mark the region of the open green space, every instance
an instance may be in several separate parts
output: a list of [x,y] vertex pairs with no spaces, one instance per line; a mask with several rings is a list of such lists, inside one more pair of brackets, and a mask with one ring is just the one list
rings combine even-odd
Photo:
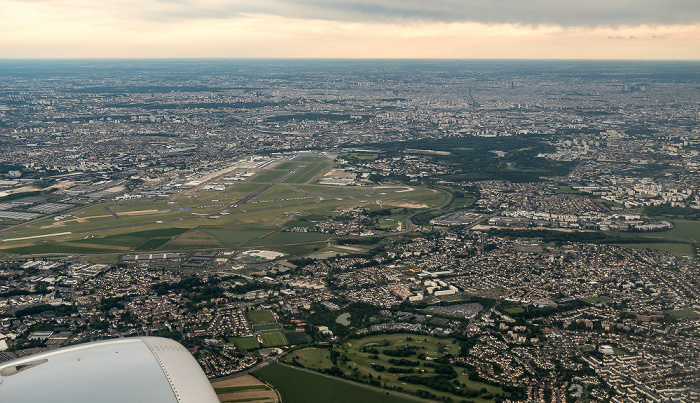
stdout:
[[171,240],[170,238],[152,238],[134,248],[135,251],[146,251],[155,250],[159,248]]
[[282,346],[287,345],[287,341],[284,336],[282,332],[278,331],[274,331],[272,332],[266,332],[261,334],[263,341],[263,345],[266,347],[271,347]]
[[689,242],[693,240],[697,240],[700,241],[700,221],[690,220],[674,220],[674,228],[666,231],[650,232],[621,232],[619,236],[628,237],[641,237],[655,239],[659,239],[683,242]]
[[54,253],[99,253],[121,251],[127,251],[133,249],[139,251],[153,250],[160,247],[169,241],[173,238],[190,230],[187,228],[165,228],[158,230],[146,230],[106,236],[102,237],[90,236],[77,240],[65,242],[58,242],[56,238],[51,237],[47,238],[40,238],[32,241],[34,245],[5,249],[8,253],[31,254]]
[[48,243],[44,244],[39,244],[35,245],[3,249],[1,252],[25,255],[40,254],[51,254],[74,253],[84,253],[88,254],[95,253],[102,253],[115,252],[119,251],[118,249],[108,248],[109,247],[98,248],[94,248],[68,243]]
[[241,244],[271,232],[267,229],[253,228],[237,228],[215,227],[199,227],[198,229],[213,236],[221,242],[227,245],[234,245]]
[[584,302],[592,304],[597,303],[604,303],[609,302],[609,299],[604,297],[592,297],[588,298],[580,299]]
[[254,323],[258,323],[271,322],[275,320],[272,311],[268,310],[257,310],[255,311],[251,311],[247,312],[247,316],[250,321]]
[[620,348],[613,346],[614,354],[617,355],[626,355],[629,353],[624,350]]
[[328,349],[312,348],[307,348],[294,351],[284,357],[285,362],[291,363],[296,362],[306,368],[321,369],[330,369],[333,365],[330,356],[330,352]]
[[253,375],[270,384],[279,392],[283,402],[288,403],[355,403],[359,402],[368,403],[404,403],[420,401],[419,399],[412,399],[374,390],[358,384],[354,384],[331,378],[280,365],[269,365],[253,373]]
[[637,249],[649,249],[663,251],[667,252],[676,256],[682,256],[684,255],[689,256],[693,254],[693,249],[692,245],[681,243],[626,243],[622,244],[613,244],[617,246],[632,248]]
[[254,183],[242,183],[233,187],[232,191],[246,193],[251,193],[256,191],[260,189],[264,186],[264,184]]
[[256,337],[235,337],[233,338],[229,338],[229,342],[233,342],[237,350],[248,350],[255,349],[260,347]]
[[525,309],[521,307],[511,307],[503,309],[504,312],[508,314],[517,314],[525,312]]
[[674,223],[675,227],[671,230],[662,232],[645,234],[648,237],[661,237],[665,239],[685,242],[692,241],[700,241],[700,221],[688,220],[675,220]]
[[[126,200],[116,203],[110,200],[83,207],[73,212],[73,217],[60,222],[45,219],[23,225],[1,235],[7,241],[0,243],[0,252],[21,254],[118,253],[158,250],[199,250],[244,247],[269,247],[297,256],[309,253],[334,236],[328,234],[283,232],[284,227],[313,225],[312,218],[320,220],[340,214],[337,210],[356,206],[381,207],[373,203],[381,199],[392,212],[390,216],[381,217],[379,227],[386,229],[394,228],[408,216],[419,210],[394,206],[400,204],[437,206],[445,200],[445,193],[417,186],[344,187],[310,184],[280,183],[243,205],[231,210],[228,215],[217,215],[224,209],[252,191],[258,190],[265,184],[246,182],[237,184],[225,192],[197,191],[184,191],[168,200]],[[307,181],[332,165],[331,160],[311,158],[290,180],[301,182]],[[292,165],[283,162],[284,169],[270,169],[260,172],[257,178],[267,174],[269,179],[284,174]],[[106,207],[121,214],[118,220],[107,211]],[[299,214],[290,220],[289,211]],[[299,161],[291,161],[295,167],[299,165]],[[213,214],[219,218],[210,219]]]
[[294,174],[285,180],[284,183],[305,183],[309,181],[329,166],[327,163],[320,162],[318,163],[311,163]]
[[203,231],[196,229],[195,230],[191,230],[172,239],[163,245],[160,249],[167,250],[185,250],[193,248],[195,249],[214,248],[218,248],[223,246],[223,243],[215,237]]
[[286,170],[290,170],[294,168],[299,165],[298,163],[290,161],[286,161],[279,164],[275,167],[275,169]]
[[[406,382],[398,379],[403,376],[433,377],[438,374],[432,362],[448,354],[457,354],[461,347],[453,339],[441,338],[423,335],[399,334],[381,334],[348,341],[334,350],[342,355],[347,356],[347,360],[338,360],[338,366],[346,376],[363,378],[371,375],[375,380],[380,374],[382,383],[390,387],[401,388],[405,391],[412,393],[422,390],[427,391],[439,397],[450,398],[454,401],[461,401],[465,397],[454,394],[433,389],[423,385]],[[493,395],[505,393],[501,388],[470,380],[468,372],[464,369],[455,366],[456,377],[448,382],[458,381],[460,390],[478,391],[482,388],[486,389],[487,393]],[[415,362],[419,365],[408,365],[396,364],[399,359],[404,359]],[[489,401],[478,397],[469,398],[475,401]]]
[[[375,147],[381,148],[380,157],[387,158],[405,155],[406,150],[432,150],[421,155],[433,163],[454,168],[458,173],[441,176],[447,180],[509,180],[515,182],[541,181],[542,176],[565,176],[575,166],[576,162],[554,161],[538,157],[541,153],[552,152],[555,148],[538,137],[533,135],[486,138],[475,136],[412,140],[390,143],[384,143]],[[503,151],[505,155],[498,157],[493,150]]]
[[308,196],[307,193],[292,187],[286,184],[278,184],[257,197],[255,200],[261,201],[279,199],[299,197]]
[[330,234],[319,233],[315,232],[300,233],[288,232],[276,232],[274,234],[260,238],[253,239],[243,244],[246,246],[264,246],[284,244],[315,242],[324,241],[332,237]]
[[310,340],[308,336],[307,336],[305,332],[288,332],[284,333],[285,337],[290,345],[306,344],[310,342]]
[[260,183],[270,183],[274,181],[279,178],[287,172],[287,170],[270,169],[270,170],[264,171],[255,176],[251,178],[251,182]]
[[700,318],[700,313],[697,311],[689,309],[685,310],[681,310],[671,311],[667,313],[672,317],[677,318]]

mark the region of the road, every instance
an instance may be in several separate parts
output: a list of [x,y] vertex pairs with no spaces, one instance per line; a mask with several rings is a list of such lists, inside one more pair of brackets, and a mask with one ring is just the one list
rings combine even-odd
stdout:
[[120,220],[121,218],[112,210],[111,210],[110,206],[105,206],[104,209],[109,213],[114,216],[114,217],[116,220]]
[[247,202],[280,183],[287,179],[296,173],[303,168],[304,168],[309,164],[303,164],[305,165],[300,165],[294,169],[288,172],[274,181],[269,183],[260,189],[248,195],[234,203],[230,205],[219,214],[227,213],[231,210]]

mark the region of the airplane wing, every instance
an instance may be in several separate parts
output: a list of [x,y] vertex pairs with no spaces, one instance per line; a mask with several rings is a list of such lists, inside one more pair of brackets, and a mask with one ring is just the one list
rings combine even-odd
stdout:
[[219,403],[218,399],[211,385],[196,361],[183,345],[172,340],[158,337],[140,337],[107,340],[66,347],[29,356],[0,364],[0,402],[7,403],[73,403],[77,402],[132,403],[142,402],[157,403]]

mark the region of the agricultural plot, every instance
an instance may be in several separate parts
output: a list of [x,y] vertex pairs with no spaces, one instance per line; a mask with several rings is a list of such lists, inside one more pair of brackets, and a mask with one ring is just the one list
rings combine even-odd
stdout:
[[269,365],[253,373],[256,377],[271,384],[280,393],[283,403],[324,403],[328,402],[339,403],[404,403],[420,401],[419,399],[413,399],[398,396],[364,387],[362,385],[345,382],[341,380],[324,377],[320,375],[306,372],[298,369],[277,365]]
[[264,384],[254,377],[250,375],[244,375],[242,376],[212,383],[212,386],[218,397],[220,402],[237,402],[260,403],[273,403],[279,401],[274,389]]

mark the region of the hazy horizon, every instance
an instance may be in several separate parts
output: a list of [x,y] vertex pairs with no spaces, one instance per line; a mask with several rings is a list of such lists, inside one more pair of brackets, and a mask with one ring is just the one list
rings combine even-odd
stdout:
[[415,0],[338,0],[321,2],[313,0],[292,1],[286,0],[131,0],[96,2],[84,0],[0,0],[0,24],[4,27],[0,41],[0,54],[4,58],[256,58],[427,59],[497,59],[700,60],[700,2],[688,0],[632,0],[571,2],[551,0],[509,1],[499,2],[436,0],[428,4]]

